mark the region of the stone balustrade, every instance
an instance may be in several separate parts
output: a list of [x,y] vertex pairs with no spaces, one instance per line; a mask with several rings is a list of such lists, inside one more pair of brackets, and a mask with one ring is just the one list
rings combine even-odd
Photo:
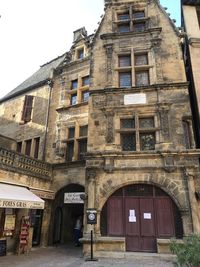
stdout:
[[0,147],[0,166],[4,169],[6,169],[20,173],[22,173],[36,177],[41,178],[47,179],[51,179],[52,173],[52,168],[50,164],[41,161],[21,154],[14,151],[8,150],[4,148]]

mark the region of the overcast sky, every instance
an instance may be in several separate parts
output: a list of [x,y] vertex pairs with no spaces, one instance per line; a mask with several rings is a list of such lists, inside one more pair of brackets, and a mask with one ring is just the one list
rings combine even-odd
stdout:
[[[81,27],[85,26],[89,34],[92,34],[97,27],[100,17],[103,13],[104,5],[104,0],[15,0],[0,0],[0,85],[0,98],[12,90],[39,69],[40,66],[58,56],[69,50],[72,44],[73,31]],[[171,18],[177,19],[177,26],[180,26],[180,13],[179,0],[161,0],[161,4],[169,9],[167,12],[171,13]]]

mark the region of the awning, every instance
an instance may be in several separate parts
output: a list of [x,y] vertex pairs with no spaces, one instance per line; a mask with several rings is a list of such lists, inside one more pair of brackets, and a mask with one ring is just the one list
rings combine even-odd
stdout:
[[27,188],[13,185],[4,184],[0,183],[0,207],[3,208],[11,208],[38,209],[44,209],[44,201],[40,198],[28,190]]

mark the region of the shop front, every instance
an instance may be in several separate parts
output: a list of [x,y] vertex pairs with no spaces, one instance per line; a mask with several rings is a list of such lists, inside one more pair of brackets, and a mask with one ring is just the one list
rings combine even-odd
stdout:
[[30,216],[33,210],[40,211],[44,210],[44,200],[34,194],[25,187],[15,185],[0,183],[0,256],[6,255],[8,253],[25,253],[29,251],[32,245],[33,231],[31,231],[32,221]]

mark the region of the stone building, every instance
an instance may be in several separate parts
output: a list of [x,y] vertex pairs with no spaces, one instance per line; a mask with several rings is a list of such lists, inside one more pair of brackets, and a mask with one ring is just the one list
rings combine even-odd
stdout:
[[[194,194],[200,190],[199,177],[199,151],[196,147],[193,131],[190,104],[179,32],[157,0],[106,0],[105,5],[105,13],[95,34],[89,36],[84,27],[74,32],[74,41],[71,49],[62,56],[41,67],[39,73],[43,73],[43,68],[47,68],[46,79],[40,79],[40,75],[34,75],[29,80],[31,84],[2,100],[0,108],[1,120],[8,120],[0,128],[0,133],[22,143],[22,153],[26,154],[27,140],[41,138],[38,157],[52,168],[52,177],[48,184],[48,189],[55,193],[55,199],[49,202],[48,214],[52,219],[45,224],[49,229],[48,244],[73,242],[73,227],[77,216],[84,215],[83,248],[84,255],[88,255],[90,247],[89,243],[91,230],[94,234],[94,248],[96,254],[108,251],[131,251],[160,252],[165,251],[171,237],[181,238],[185,235],[200,231],[199,204]],[[28,121],[24,120],[21,124],[23,101],[25,95],[32,95],[32,111]],[[86,213],[90,209],[97,211],[97,223],[93,225],[88,224]],[[43,114],[34,101],[40,91],[43,105]],[[10,108],[14,103],[19,108],[15,115]],[[36,111],[41,122],[37,124],[33,118]],[[34,156],[34,146],[32,147],[28,156]],[[40,80],[45,82],[40,85]]]
[[181,0],[182,8],[182,25],[186,33],[184,40],[184,55],[186,68],[186,72],[189,83],[189,87],[191,102],[192,112],[193,114],[196,142],[198,149],[200,146],[200,105],[200,76],[199,72],[200,58],[200,1],[196,0],[193,1],[189,0]]

